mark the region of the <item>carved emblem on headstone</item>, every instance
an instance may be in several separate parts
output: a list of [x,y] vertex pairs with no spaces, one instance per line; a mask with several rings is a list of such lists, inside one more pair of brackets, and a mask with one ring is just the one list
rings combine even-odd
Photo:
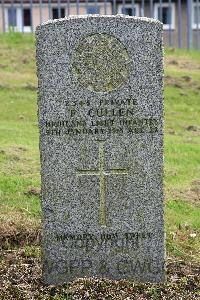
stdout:
[[81,40],[75,49],[72,58],[72,70],[73,74],[81,85],[85,88],[91,91],[100,92],[107,92],[112,91],[120,87],[127,81],[128,77],[128,73],[129,56],[127,51],[124,45],[116,38],[110,35],[106,34],[100,34],[96,34],[88,35]]

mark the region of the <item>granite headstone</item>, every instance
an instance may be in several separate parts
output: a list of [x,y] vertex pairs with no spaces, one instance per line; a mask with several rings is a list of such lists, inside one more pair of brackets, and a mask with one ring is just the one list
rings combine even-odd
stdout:
[[114,279],[131,279],[144,282],[159,282],[164,280],[164,257],[165,253],[163,217],[163,67],[162,24],[152,19],[121,16],[97,16],[76,16],[47,22],[39,26],[36,32],[38,81],[39,85],[38,100],[38,109],[40,133],[43,225],[43,272],[45,283],[56,284],[67,282],[79,277],[92,276]]

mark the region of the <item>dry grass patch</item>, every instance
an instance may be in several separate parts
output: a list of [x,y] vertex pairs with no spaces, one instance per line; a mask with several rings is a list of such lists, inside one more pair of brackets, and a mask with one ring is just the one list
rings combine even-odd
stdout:
[[165,67],[171,68],[169,67],[173,66],[174,68],[174,66],[179,69],[183,69],[195,71],[193,70],[200,70],[200,64],[198,64],[193,60],[188,57],[181,56],[177,57],[177,58],[170,55],[169,56],[165,56]]
[[10,210],[10,208],[9,207],[9,212],[0,215],[0,244],[2,249],[9,249],[17,246],[32,245],[37,245],[40,243],[41,237],[41,226],[40,222],[36,219],[31,218],[27,217],[27,213],[25,212],[19,212],[15,210]]

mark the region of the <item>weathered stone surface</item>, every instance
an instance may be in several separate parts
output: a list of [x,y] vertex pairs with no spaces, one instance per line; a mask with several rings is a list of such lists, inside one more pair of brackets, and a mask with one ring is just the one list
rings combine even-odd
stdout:
[[39,113],[42,189],[42,202],[44,230],[43,248],[44,270],[44,280],[48,283],[64,283],[77,277],[92,276],[158,282],[164,280],[164,240],[163,217],[163,101],[162,24],[155,20],[121,16],[90,16],[86,17],[74,17],[48,22],[38,27],[36,32],[37,42],[37,60],[39,87],[38,99]]

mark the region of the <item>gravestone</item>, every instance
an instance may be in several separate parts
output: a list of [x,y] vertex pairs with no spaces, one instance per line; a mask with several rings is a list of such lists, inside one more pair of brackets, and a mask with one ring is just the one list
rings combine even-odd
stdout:
[[106,277],[112,279],[131,279],[140,281],[161,282],[164,278],[164,256],[163,199],[163,72],[162,25],[159,21],[151,19],[121,16],[93,16],[72,17],[47,22],[39,26],[36,31],[37,47],[37,62],[39,89],[38,96],[41,162],[43,226],[43,275],[46,283],[60,284],[81,277],[89,276]]

